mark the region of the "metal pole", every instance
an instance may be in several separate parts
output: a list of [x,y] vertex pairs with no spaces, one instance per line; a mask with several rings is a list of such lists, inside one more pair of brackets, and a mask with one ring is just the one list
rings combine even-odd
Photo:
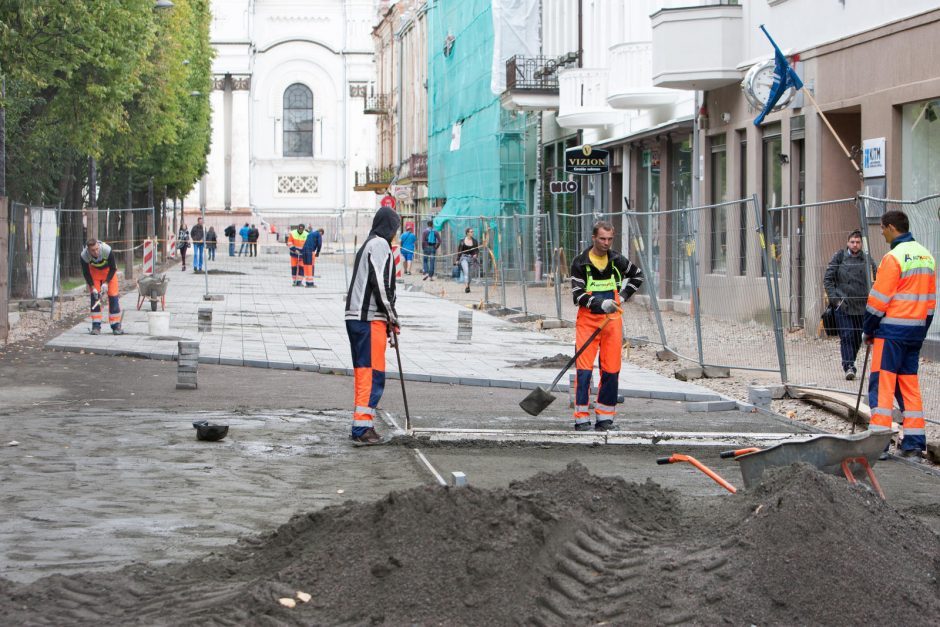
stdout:
[[502,308],[507,308],[506,291],[505,279],[504,248],[502,244],[502,233],[503,231],[501,221],[497,218],[497,238],[500,254],[497,260],[501,288]]
[[517,244],[520,251],[520,262],[519,267],[520,281],[522,286],[523,304],[523,313],[528,316],[527,305],[526,276],[526,266],[525,243],[523,234],[521,228],[521,222],[518,214],[513,214],[513,222],[516,233]]
[[686,217],[689,221],[689,240],[687,244],[687,255],[689,263],[691,286],[691,295],[695,318],[695,323],[698,355],[700,367],[704,367],[703,336],[702,336],[701,313],[700,288],[698,284],[698,275],[697,268],[698,264],[696,244],[697,230],[697,220],[693,222],[690,214],[686,212]]
[[203,204],[200,209],[202,220],[203,218],[203,246],[202,261],[205,290],[205,300],[209,300],[208,269],[208,257],[206,249],[207,244],[206,243],[205,233],[206,227],[205,215],[206,209],[205,205]]
[[[6,180],[5,176],[6,168],[6,160],[5,107],[0,105],[0,197],[6,197]],[[0,101],[5,101],[5,77],[0,77]]]
[[44,212],[45,213],[44,209],[40,207],[39,235],[36,256],[36,262],[33,274],[33,298],[39,298],[39,277],[42,264],[42,257],[41,259]]
[[769,305],[774,326],[775,340],[782,383],[786,383],[788,379],[782,334],[782,329],[778,320],[779,313],[774,294],[774,286],[770,273],[775,271],[775,267],[771,267],[769,254],[767,250],[759,199],[756,193],[752,197],[756,219],[757,232],[767,274],[766,279],[769,301]]
[[52,294],[50,314],[50,319],[54,319],[55,307],[58,292],[59,280],[59,260],[60,230],[59,217],[61,210],[61,205],[56,207],[55,222],[55,239],[53,263],[53,275]]
[[133,266],[134,260],[134,251],[133,247],[134,237],[134,219],[132,207],[133,203],[132,196],[132,176],[129,170],[128,175],[127,200],[127,210],[125,211],[124,226],[125,245],[127,249],[125,256],[125,280],[132,280],[134,277],[134,270]]
[[562,250],[560,242],[558,216],[556,211],[551,212],[551,231],[553,251],[554,279],[554,286],[556,309],[556,315],[559,320],[562,320],[561,283],[562,277],[561,258]]
[[344,279],[347,291],[349,289],[348,260],[345,242],[344,227],[344,219],[343,221],[344,212],[341,212],[339,216],[339,231],[343,254],[343,259]]
[[481,217],[481,239],[484,248],[482,252],[482,279],[484,291],[483,303],[489,303],[489,279],[488,274],[489,270],[491,246],[490,241],[490,234],[487,220]]

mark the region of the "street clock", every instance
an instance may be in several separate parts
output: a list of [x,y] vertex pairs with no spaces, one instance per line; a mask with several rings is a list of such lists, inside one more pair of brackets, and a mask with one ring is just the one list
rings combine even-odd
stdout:
[[[749,104],[755,109],[762,110],[768,99],[774,82],[775,61],[771,59],[764,62],[753,65],[746,74],[741,84],[744,95]],[[792,100],[797,92],[794,88],[790,87],[784,93],[773,109],[775,111],[786,107]]]

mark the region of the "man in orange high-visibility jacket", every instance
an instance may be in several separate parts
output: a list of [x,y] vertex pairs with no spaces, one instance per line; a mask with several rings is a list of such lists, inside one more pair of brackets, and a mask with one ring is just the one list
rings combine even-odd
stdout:
[[119,288],[116,276],[116,265],[111,247],[105,243],[92,238],[86,242],[86,246],[80,254],[81,270],[87,285],[90,296],[92,325],[91,334],[98,335],[101,331],[102,319],[101,292],[106,284],[107,288],[109,314],[109,321],[113,334],[120,335],[124,333],[121,323],[122,319],[119,300]]
[[642,270],[625,257],[611,249],[614,238],[614,227],[610,222],[600,221],[593,226],[592,245],[573,260],[571,268],[571,282],[574,302],[578,307],[576,323],[576,347],[580,348],[607,318],[611,320],[578,358],[576,364],[575,402],[574,421],[576,430],[586,431],[591,429],[589,399],[594,361],[599,351],[600,379],[595,406],[596,421],[593,428],[598,431],[612,430],[616,409],[621,365],[622,335],[620,304],[631,297],[643,283]]
[[303,224],[299,224],[287,234],[287,244],[289,248],[291,271],[293,286],[302,286],[304,275],[303,264],[303,255],[302,251],[308,235]]
[[920,350],[933,319],[936,306],[936,263],[931,253],[914,239],[909,230],[909,218],[901,211],[888,211],[881,217],[881,231],[892,250],[883,257],[877,273],[877,278],[869,293],[863,327],[864,341],[872,347],[872,361],[869,385],[869,402],[871,409],[870,430],[875,431],[891,430],[893,401],[896,397],[903,415],[900,455],[918,459],[926,448],[925,419],[917,372]]

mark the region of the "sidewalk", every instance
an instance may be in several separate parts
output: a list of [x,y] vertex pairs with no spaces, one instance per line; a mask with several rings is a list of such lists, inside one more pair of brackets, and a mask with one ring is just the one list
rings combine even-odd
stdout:
[[[88,319],[45,344],[47,348],[65,351],[134,356],[165,360],[176,360],[178,339],[200,341],[200,363],[282,369],[352,375],[352,363],[344,324],[345,284],[342,256],[322,256],[317,265],[317,288],[292,287],[286,250],[264,247],[256,258],[227,257],[224,246],[215,262],[210,262],[208,292],[224,300],[205,301],[205,276],[174,266],[167,272],[170,282],[166,299],[171,318],[169,336],[155,337],[148,334],[147,309],[136,311],[137,291],[122,295],[125,336],[112,336],[105,324],[102,336],[90,336]],[[398,310],[402,320],[401,355],[405,380],[489,387],[526,388],[547,387],[559,370],[552,368],[518,368],[517,363],[573,352],[572,346],[479,311],[473,311],[471,342],[457,343],[458,313],[467,309],[435,295],[399,290]],[[715,401],[723,399],[713,391],[624,363],[620,374],[621,396],[682,401]],[[198,308],[212,307],[212,331],[203,333],[197,331]],[[393,348],[386,356],[389,379],[399,377]],[[567,375],[557,388],[567,392]]]

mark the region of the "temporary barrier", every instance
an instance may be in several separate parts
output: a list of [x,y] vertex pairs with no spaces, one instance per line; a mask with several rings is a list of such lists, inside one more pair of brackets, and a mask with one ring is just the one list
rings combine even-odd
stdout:
[[148,239],[143,241],[143,251],[142,274],[147,275],[152,275],[154,271],[154,252],[155,248],[153,239]]
[[393,259],[395,264],[396,270],[396,279],[403,279],[403,272],[402,268],[400,246],[394,245],[390,248],[392,248]]

